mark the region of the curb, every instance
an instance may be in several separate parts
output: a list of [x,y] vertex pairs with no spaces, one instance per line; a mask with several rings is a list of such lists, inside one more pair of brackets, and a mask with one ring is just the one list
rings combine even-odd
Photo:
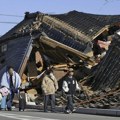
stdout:
[[[90,108],[77,108],[75,112],[74,113],[86,114],[97,115],[112,116],[120,117],[120,110],[118,109],[104,109]],[[43,106],[33,105],[26,105],[26,108],[31,109],[36,109],[43,110]],[[56,107],[56,111],[63,112],[64,112],[65,108],[63,107]],[[50,107],[48,107],[48,110],[50,110]]]
[[120,110],[114,109],[103,109],[89,108],[78,108],[76,111],[76,113],[88,114],[97,115],[101,115],[110,116],[114,116],[119,117],[120,115]]

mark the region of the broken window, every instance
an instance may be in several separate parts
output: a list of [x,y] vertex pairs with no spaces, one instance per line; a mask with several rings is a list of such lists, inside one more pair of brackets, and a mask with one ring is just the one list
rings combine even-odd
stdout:
[[2,53],[7,51],[7,44],[3,44],[5,45],[1,45],[0,48],[0,52]]

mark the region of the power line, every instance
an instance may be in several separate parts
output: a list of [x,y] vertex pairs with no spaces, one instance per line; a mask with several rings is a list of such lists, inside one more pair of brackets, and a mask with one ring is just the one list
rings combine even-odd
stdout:
[[0,22],[0,23],[7,24],[19,24],[16,22]]
[[0,14],[0,16],[4,16],[15,17],[23,17],[25,16],[14,15],[4,14]]

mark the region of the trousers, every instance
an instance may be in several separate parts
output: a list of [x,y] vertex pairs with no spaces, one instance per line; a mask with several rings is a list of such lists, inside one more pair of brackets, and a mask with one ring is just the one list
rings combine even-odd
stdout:
[[73,103],[73,95],[67,95],[67,104],[65,109],[68,110],[73,111],[74,108]]
[[1,105],[1,109],[6,109],[6,107],[9,109],[11,109],[14,96],[14,93],[12,91],[10,95],[9,96],[8,100],[7,101],[7,96],[3,96],[2,98]]
[[50,99],[51,107],[51,111],[53,111],[54,113],[55,109],[55,94],[51,94],[49,95],[45,95],[44,98],[44,111],[47,112],[48,110],[48,103]]

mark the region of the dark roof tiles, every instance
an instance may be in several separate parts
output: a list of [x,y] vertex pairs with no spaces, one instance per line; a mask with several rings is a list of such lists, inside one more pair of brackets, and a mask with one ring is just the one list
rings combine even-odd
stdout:
[[109,25],[115,23],[120,22],[120,15],[97,15],[84,13],[75,11],[72,11],[66,14],[54,15],[51,16],[53,17],[63,21],[68,24],[74,27],[75,28],[76,28],[81,32],[85,34],[85,35],[90,37],[94,36],[97,32],[107,25]]
[[[26,54],[24,53],[26,53],[26,49],[27,49],[31,40],[31,37],[29,36],[25,36],[27,37],[22,38],[24,37],[21,37],[11,40],[7,42],[7,48],[8,48],[5,54],[5,58],[6,66],[8,65],[12,65],[14,67],[15,71],[19,72],[18,71],[20,66],[23,61],[24,58]],[[0,69],[0,77],[1,77],[5,69],[5,67],[2,67],[1,71]]]

